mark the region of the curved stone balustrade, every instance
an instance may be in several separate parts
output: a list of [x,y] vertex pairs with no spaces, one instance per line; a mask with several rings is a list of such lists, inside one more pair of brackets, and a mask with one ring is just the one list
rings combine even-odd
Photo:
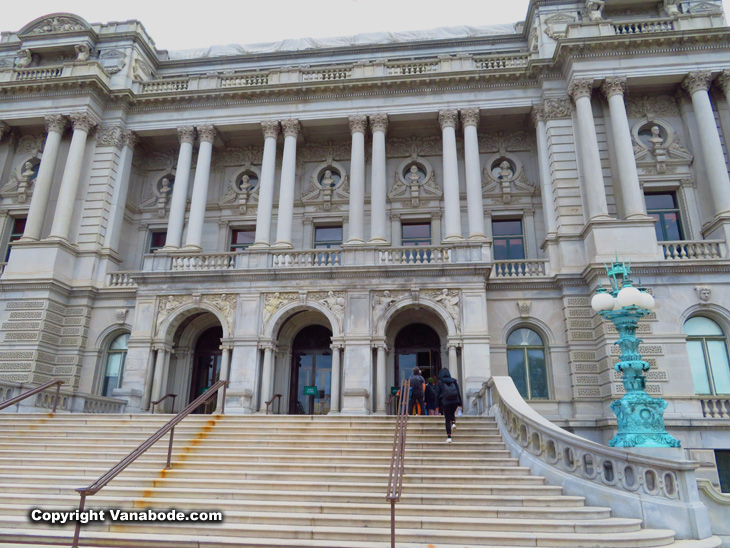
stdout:
[[660,243],[665,259],[670,260],[705,260],[722,259],[726,256],[723,247],[725,243],[721,240],[700,240],[698,241],[666,241]]
[[107,280],[107,287],[135,287],[138,286],[130,274],[126,272],[116,272],[108,274]]
[[613,25],[616,35],[628,35],[674,31],[674,24],[673,19],[653,19],[651,20],[636,22],[637,21],[628,22],[614,22]]
[[[618,516],[644,516],[646,527],[675,529],[679,538],[706,538],[712,535],[707,509],[700,503],[694,471],[699,465],[676,455],[685,453],[680,449],[627,450],[607,447],[572,434],[558,427],[533,410],[521,396],[510,377],[492,377],[488,383],[488,406],[496,418],[505,443],[522,465],[531,467],[533,473],[545,476],[549,483],[562,485],[568,494],[582,494],[590,504],[611,506]],[[665,458],[655,457],[660,452]]]
[[223,253],[221,254],[201,254],[181,256],[172,256],[172,271],[189,271],[212,270],[226,270],[235,268],[235,253]]
[[514,261],[494,261],[494,266],[492,272],[492,278],[522,278],[544,276],[546,275],[547,260],[516,260]]
[[277,253],[273,253],[273,268],[279,268],[326,267],[341,266],[341,251],[323,251],[310,251],[296,252],[296,251]]
[[443,247],[432,247],[408,247],[389,249],[379,251],[379,265],[385,265],[389,264],[396,265],[438,264],[452,263],[452,249]]

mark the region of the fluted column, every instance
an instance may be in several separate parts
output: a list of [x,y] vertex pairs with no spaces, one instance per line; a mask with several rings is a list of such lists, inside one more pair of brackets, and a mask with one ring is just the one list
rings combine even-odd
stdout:
[[557,232],[557,225],[553,192],[552,176],[548,154],[547,129],[544,114],[544,109],[543,105],[534,105],[532,111],[533,119],[536,130],[536,134],[538,161],[541,185],[541,194],[546,232],[548,234],[553,234]]
[[607,77],[602,86],[602,90],[608,100],[612,130],[613,141],[617,161],[619,180],[621,191],[622,208],[625,218],[640,217],[647,217],[645,203],[634,158],[633,146],[624,98],[626,87],[626,77]]
[[254,247],[269,247],[270,243],[271,223],[273,207],[276,160],[276,144],[280,130],[278,121],[267,120],[261,123],[264,136],[264,144],[261,174],[261,179],[259,183],[259,196]]
[[588,220],[599,218],[608,218],[608,212],[603,175],[597,138],[591,103],[591,98],[594,81],[590,78],[575,79],[570,87],[569,92],[575,103],[578,127],[578,134],[580,156],[585,186],[585,194],[588,211]]
[[376,398],[376,413],[381,414],[385,414],[387,390],[386,386],[387,382],[386,375],[386,353],[387,347],[383,344],[378,344],[376,347],[376,383],[377,387]]
[[177,129],[180,146],[171,201],[166,239],[164,249],[177,249],[181,247],[189,184],[193,149],[196,132],[194,126],[184,126]]
[[212,154],[212,148],[216,135],[215,127],[211,125],[197,127],[200,142],[191,202],[191,208],[188,226],[185,248],[196,252],[202,251],[202,235],[207,201],[208,187]]
[[332,355],[331,387],[330,402],[330,414],[338,414],[340,410],[341,388],[341,350],[343,346],[342,343],[335,343],[331,345]]
[[367,116],[353,116],[348,119],[352,136],[350,176],[349,223],[347,245],[356,245],[364,243],[364,210],[365,178],[365,132],[367,128]]
[[462,239],[460,213],[460,201],[457,156],[457,148],[455,131],[458,115],[456,110],[441,110],[439,114],[439,120],[442,130],[444,194],[444,222],[446,235],[443,241],[457,241]]
[[299,121],[295,119],[281,121],[282,128],[285,138],[281,174],[277,229],[277,233],[275,246],[281,248],[292,248],[292,225],[296,164],[296,150],[297,138],[300,128]]
[[70,115],[73,126],[73,133],[66,164],[58,195],[58,199],[49,238],[68,242],[69,234],[83,162],[84,153],[88,134],[97,124],[88,113],[74,113]]
[[466,187],[467,201],[469,240],[485,240],[483,204],[481,177],[481,168],[477,130],[479,119],[479,108],[474,109],[461,109],[461,118],[464,131],[464,144]]
[[103,247],[117,252],[122,230],[123,220],[129,186],[132,165],[132,161],[134,150],[137,140],[137,135],[128,130],[121,130],[119,134],[119,139],[118,146],[121,146],[121,152],[119,160],[119,167],[116,178],[110,209],[110,214],[105,235]]
[[715,214],[718,215],[730,213],[730,181],[710,98],[708,91],[713,80],[710,71],[699,71],[688,74],[682,84],[690,95],[698,125],[700,141],[707,173]]
[[272,395],[273,362],[274,350],[272,344],[266,344],[259,347],[264,349],[264,354],[261,383],[261,389],[260,412],[266,413],[266,401],[270,400]]
[[30,205],[22,241],[36,241],[40,239],[42,229],[47,213],[47,209],[55,167],[63,133],[67,125],[67,119],[60,115],[49,115],[45,117],[47,135]]
[[371,198],[371,233],[370,244],[381,245],[389,243],[386,234],[386,193],[387,189],[386,178],[386,152],[385,139],[388,123],[387,114],[378,114],[370,116],[370,125],[373,137],[372,143]]

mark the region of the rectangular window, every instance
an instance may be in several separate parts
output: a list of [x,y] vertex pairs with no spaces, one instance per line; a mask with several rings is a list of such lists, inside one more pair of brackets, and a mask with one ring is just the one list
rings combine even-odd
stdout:
[[646,193],[645,198],[648,215],[655,219],[655,229],[658,241],[680,241],[684,239],[681,218],[675,192],[659,192],[657,193]]
[[493,220],[492,224],[494,260],[520,260],[525,259],[524,246],[524,240],[522,222],[519,218],[515,220]]
[[166,231],[155,231],[151,233],[150,240],[150,244],[148,249],[148,253],[152,253],[161,248],[164,247],[166,240]]
[[725,493],[730,493],[730,450],[716,450],[715,452],[717,468],[722,492]]
[[315,229],[315,234],[314,249],[340,248],[342,244],[343,234],[343,230],[341,226],[317,226]]
[[[22,237],[25,229],[26,221],[26,217],[16,218],[12,219],[12,225],[11,232],[9,238],[8,243],[9,244],[18,240]],[[7,250],[5,256],[5,262],[7,262],[9,258],[11,252],[12,246],[8,245]]]
[[401,246],[431,246],[431,227],[430,223],[405,223],[401,225]]
[[232,231],[230,251],[244,250],[255,242],[255,230],[251,229],[234,229]]

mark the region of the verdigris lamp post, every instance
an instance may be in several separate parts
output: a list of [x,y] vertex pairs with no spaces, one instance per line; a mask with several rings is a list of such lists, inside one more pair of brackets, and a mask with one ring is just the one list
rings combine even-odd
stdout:
[[623,374],[622,381],[626,392],[623,398],[613,401],[610,406],[617,417],[618,433],[610,440],[609,445],[613,447],[680,447],[680,442],[667,433],[665,426],[663,415],[668,404],[664,399],[651,397],[645,392],[646,378],[643,373],[649,370],[649,364],[642,360],[638,348],[643,341],[635,336],[639,319],[648,314],[654,309],[654,297],[642,289],[634,287],[630,275],[630,266],[617,260],[606,268],[611,286],[611,291],[599,287],[591,302],[592,308],[604,318],[613,322],[619,334],[618,344],[621,350],[620,361],[615,365],[615,369]]

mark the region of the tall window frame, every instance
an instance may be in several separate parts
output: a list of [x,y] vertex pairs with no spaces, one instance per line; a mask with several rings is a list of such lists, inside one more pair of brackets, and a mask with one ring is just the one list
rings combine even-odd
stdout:
[[328,224],[314,225],[313,244],[313,249],[330,249],[341,248],[343,241],[344,230],[342,224]]
[[686,320],[683,327],[683,331],[687,337],[687,347],[692,375],[695,387],[695,393],[699,395],[725,395],[730,394],[730,357],[728,353],[727,335],[718,322],[713,319],[703,315],[695,315]]
[[103,356],[103,370],[99,385],[99,394],[106,397],[112,397],[114,389],[122,386],[128,348],[129,332],[117,332],[114,336],[110,337]]
[[255,227],[240,227],[238,228],[231,228],[229,251],[232,252],[243,251],[255,243]]
[[648,215],[655,219],[655,228],[657,240],[661,242],[668,241],[683,241],[686,237],[686,232],[684,228],[684,221],[676,190],[653,190],[644,192],[644,197]]
[[165,246],[167,234],[167,231],[163,229],[155,229],[150,231],[148,239],[148,244],[146,253],[153,253],[158,250],[161,249]]
[[27,217],[23,216],[10,217],[10,222],[8,240],[4,257],[4,262],[7,263],[12,249],[12,243],[19,240],[24,234]]
[[519,392],[525,400],[546,400],[550,398],[548,355],[548,349],[543,336],[531,326],[522,325],[514,328],[507,337],[507,357],[508,373],[513,380]]
[[[518,218],[498,218],[492,220],[492,244],[494,260],[504,260],[508,261],[523,260],[527,258],[526,249],[524,219],[520,217]],[[515,230],[518,225],[519,231]]]
[[432,225],[431,221],[406,221],[401,223],[401,246],[408,247],[432,246]]

